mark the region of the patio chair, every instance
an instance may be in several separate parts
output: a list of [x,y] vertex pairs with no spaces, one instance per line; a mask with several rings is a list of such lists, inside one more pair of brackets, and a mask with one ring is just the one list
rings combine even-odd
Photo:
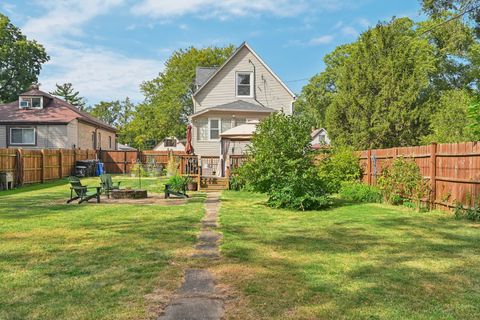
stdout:
[[114,183],[110,174],[102,174],[100,177],[101,182],[101,186],[103,191],[107,196],[107,198],[110,198],[111,192],[114,190],[119,190],[120,188],[121,181]]
[[174,191],[169,184],[166,184],[165,187],[165,199],[171,198],[169,197],[172,195],[182,198],[189,198],[189,197],[186,192],[186,188],[184,188],[183,192],[181,191]]
[[[98,204],[100,202],[101,186],[93,187],[83,186],[79,178],[73,176],[68,178],[71,186],[70,188],[71,192],[70,199],[66,202],[69,203],[75,200],[80,199],[79,204],[83,202],[88,201],[91,199],[96,198]],[[97,191],[88,191],[88,189],[94,189]]]

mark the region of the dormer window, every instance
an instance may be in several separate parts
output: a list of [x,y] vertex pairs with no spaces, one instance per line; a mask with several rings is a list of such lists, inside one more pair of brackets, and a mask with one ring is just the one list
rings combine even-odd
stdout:
[[21,96],[19,100],[19,107],[22,109],[42,109],[43,107],[43,97],[29,97]]
[[239,97],[252,97],[253,95],[253,73],[251,72],[237,72],[236,75],[236,96]]

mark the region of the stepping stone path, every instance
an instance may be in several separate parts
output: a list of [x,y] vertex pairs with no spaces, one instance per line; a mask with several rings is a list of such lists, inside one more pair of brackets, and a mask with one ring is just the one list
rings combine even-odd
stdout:
[[[164,315],[160,316],[157,320],[219,320],[223,315],[223,300],[220,294],[216,291],[214,277],[208,270],[202,269],[187,269],[185,272],[184,281],[176,296],[165,309]],[[205,202],[205,215],[202,221],[202,229],[198,237],[198,242],[195,247],[196,252],[191,258],[197,258],[218,259],[220,256],[218,245],[221,235],[215,229],[218,225],[218,211],[220,206],[219,193],[209,193]]]

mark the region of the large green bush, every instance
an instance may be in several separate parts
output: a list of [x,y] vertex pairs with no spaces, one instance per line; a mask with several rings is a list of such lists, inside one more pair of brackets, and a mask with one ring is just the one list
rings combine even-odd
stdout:
[[319,165],[319,172],[321,179],[325,182],[328,192],[333,193],[338,193],[343,182],[352,182],[359,181],[362,175],[362,171],[359,163],[359,159],[352,149],[345,147],[339,147],[331,149],[331,151],[322,156]]
[[382,201],[382,194],[380,190],[376,187],[367,185],[360,182],[343,182],[339,192],[339,196],[343,199],[348,201],[370,203],[378,203]]
[[265,119],[258,125],[248,152],[248,160],[237,171],[239,181],[245,181],[249,189],[269,194],[268,205],[279,208],[286,208],[300,210],[310,210],[322,208],[328,204],[326,188],[314,164],[314,152],[310,149],[311,135],[311,128],[307,120],[301,117],[289,116],[282,113],[276,113]]
[[427,200],[431,190],[429,185],[428,180],[424,179],[417,164],[413,160],[409,160],[399,157],[392,161],[387,167],[383,169],[382,173],[378,180],[378,185],[386,202],[393,204],[402,204],[406,199],[410,199],[415,202],[417,209],[420,209],[422,205],[422,200]]

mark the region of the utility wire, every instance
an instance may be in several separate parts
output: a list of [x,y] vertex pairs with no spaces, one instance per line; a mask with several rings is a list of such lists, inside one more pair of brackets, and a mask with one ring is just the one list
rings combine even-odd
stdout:
[[[421,33],[421,35],[423,35],[430,32],[439,27],[446,24],[463,16],[466,14],[471,12],[479,8],[480,8],[480,4],[477,5],[469,9],[466,9],[462,12],[445,21],[444,21]],[[467,8],[471,3],[472,5],[473,0],[471,0],[467,3],[466,3],[464,7]]]

